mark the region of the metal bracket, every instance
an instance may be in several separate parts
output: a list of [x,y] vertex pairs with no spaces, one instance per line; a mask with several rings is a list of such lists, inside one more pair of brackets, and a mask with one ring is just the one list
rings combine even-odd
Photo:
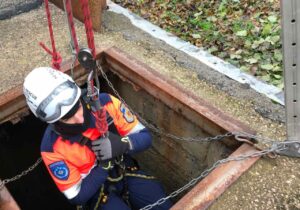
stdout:
[[286,156],[291,157],[296,157],[300,158],[300,141],[290,141],[288,142],[281,142],[275,145],[278,149],[276,151],[277,154]]
[[298,0],[281,0],[282,31],[283,50],[284,72],[284,79],[285,83],[284,87],[285,93],[286,124],[287,130],[287,139],[290,141],[298,141],[300,138],[300,73],[300,67],[299,63],[300,53],[300,37],[298,34],[300,27],[300,5]]

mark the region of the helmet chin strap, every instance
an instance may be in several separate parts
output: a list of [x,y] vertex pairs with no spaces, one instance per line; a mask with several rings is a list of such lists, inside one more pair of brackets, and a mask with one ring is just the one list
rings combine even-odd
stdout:
[[78,123],[70,124],[64,123],[60,121],[53,123],[53,127],[55,131],[56,132],[60,135],[64,137],[64,138],[68,138],[68,136],[72,136],[81,134],[82,133],[89,128],[90,125],[92,121],[91,118],[92,117],[90,112],[87,106],[83,100],[80,101],[83,103],[83,112],[84,122],[82,123]]

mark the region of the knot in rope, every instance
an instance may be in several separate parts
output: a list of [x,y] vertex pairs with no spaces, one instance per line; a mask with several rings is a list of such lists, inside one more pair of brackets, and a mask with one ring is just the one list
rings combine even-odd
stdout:
[[39,43],[42,48],[49,54],[52,55],[52,67],[59,70],[60,69],[60,65],[62,61],[62,58],[59,53],[55,51],[56,52],[52,52],[49,48],[46,47],[44,43],[41,42]]

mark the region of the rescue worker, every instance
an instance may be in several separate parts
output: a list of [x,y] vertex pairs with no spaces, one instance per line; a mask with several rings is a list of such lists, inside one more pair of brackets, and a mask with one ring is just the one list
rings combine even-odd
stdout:
[[[153,203],[159,199],[166,196],[160,183],[152,177],[140,170],[138,165],[131,155],[145,150],[151,146],[152,137],[149,132],[128,109],[125,105],[112,95],[101,93],[99,99],[102,107],[102,111],[106,111],[106,119],[99,123],[108,123],[108,129],[106,133],[99,132],[95,125],[95,117],[86,101],[82,90],[78,87],[70,76],[54,69],[47,67],[39,67],[30,72],[26,77],[23,85],[23,89],[27,104],[36,117],[49,124],[44,134],[41,145],[41,153],[43,161],[51,176],[58,188],[72,204],[84,206],[90,209],[107,209],[111,210],[138,209]],[[171,203],[168,201],[152,209],[167,209],[171,208]]]

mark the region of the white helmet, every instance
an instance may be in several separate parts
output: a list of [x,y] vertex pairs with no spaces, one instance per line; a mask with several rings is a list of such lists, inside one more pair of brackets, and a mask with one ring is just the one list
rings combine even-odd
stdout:
[[54,69],[47,67],[40,67],[35,69],[26,76],[23,86],[23,91],[26,98],[26,101],[30,109],[34,114],[37,117],[44,121],[49,123],[53,123],[57,121],[67,114],[76,103],[80,97],[81,91],[72,78],[66,74]]

